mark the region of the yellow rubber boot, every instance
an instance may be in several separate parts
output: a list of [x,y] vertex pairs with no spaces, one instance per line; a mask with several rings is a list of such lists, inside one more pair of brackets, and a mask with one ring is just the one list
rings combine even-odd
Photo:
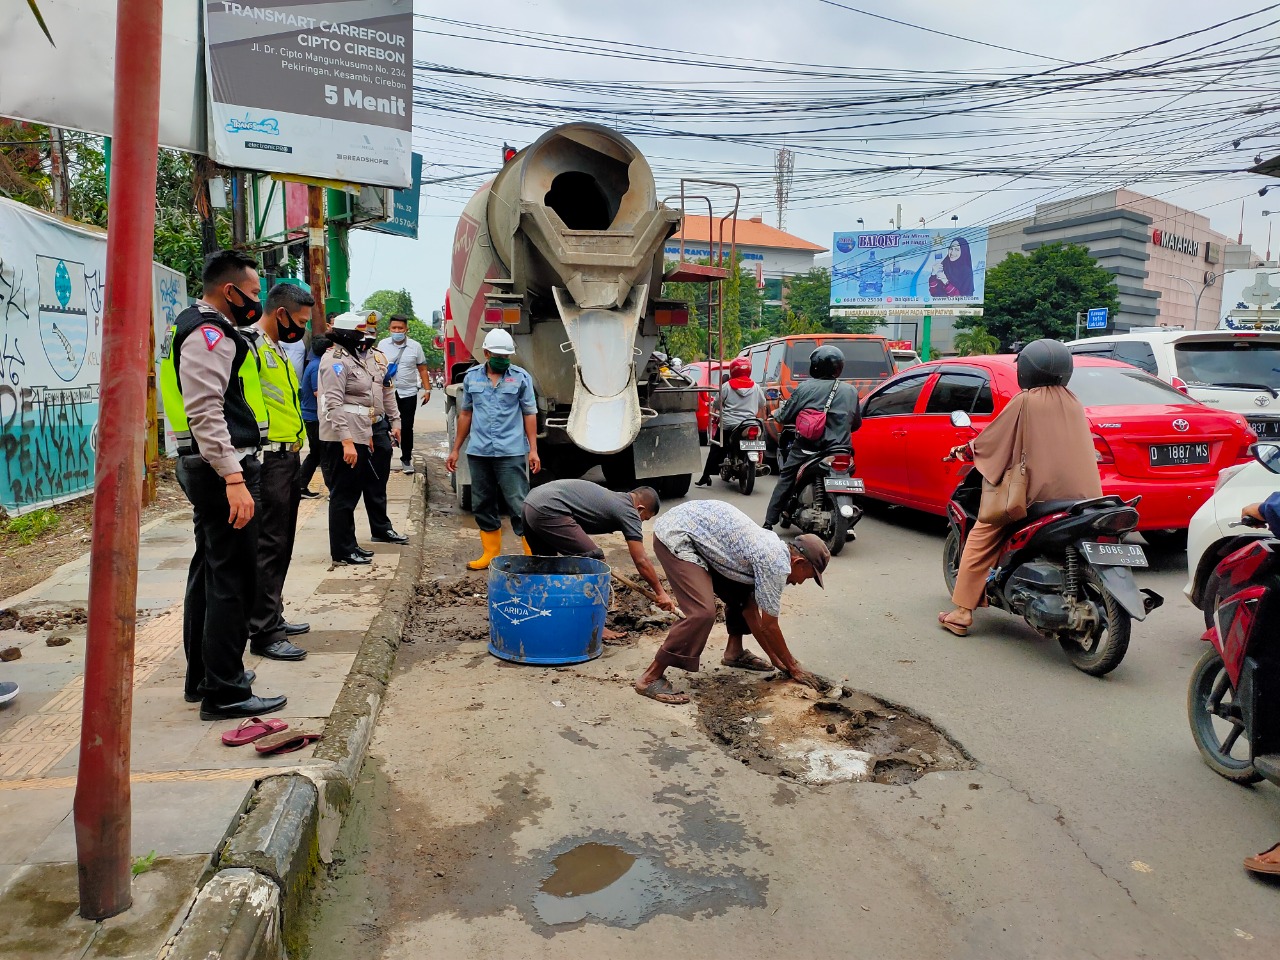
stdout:
[[520,540],[524,555],[528,556],[532,556],[532,551],[525,537],[521,537]]
[[467,568],[473,570],[482,570],[487,568],[493,559],[501,553],[502,545],[502,530],[490,531],[480,530],[480,536],[483,550],[481,557],[467,563]]

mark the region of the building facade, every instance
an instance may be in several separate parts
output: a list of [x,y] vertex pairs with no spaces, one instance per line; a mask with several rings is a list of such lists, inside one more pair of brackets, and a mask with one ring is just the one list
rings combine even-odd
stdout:
[[1152,197],[1121,189],[1037,206],[1031,218],[992,225],[988,232],[988,269],[1013,252],[1028,254],[1047,243],[1062,242],[1086,246],[1102,268],[1115,275],[1121,310],[1111,321],[1112,332],[1125,332],[1134,327],[1157,326],[1214,328],[1218,325],[1222,303],[1221,275],[1228,266],[1245,266],[1249,258],[1248,250],[1236,246],[1231,238],[1212,230],[1207,217]]
[[765,290],[766,303],[780,301],[781,280],[786,277],[804,274],[814,267],[815,256],[826,252],[826,248],[765,224],[761,216],[725,222],[722,233],[719,219],[712,221],[707,216],[685,215],[680,231],[667,240],[663,254],[668,261],[676,261],[681,255],[681,238],[684,242],[683,255],[688,261],[711,258],[713,246],[719,253],[719,244],[723,244],[724,256],[728,256],[730,241],[736,225],[736,249],[741,258],[743,271],[756,277],[758,285]]

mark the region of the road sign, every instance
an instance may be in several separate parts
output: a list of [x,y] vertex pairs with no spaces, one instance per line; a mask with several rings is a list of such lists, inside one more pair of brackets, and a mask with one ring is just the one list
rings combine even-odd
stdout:
[[1108,308],[1094,308],[1087,311],[1087,318],[1086,329],[1091,330],[1105,330],[1108,325]]

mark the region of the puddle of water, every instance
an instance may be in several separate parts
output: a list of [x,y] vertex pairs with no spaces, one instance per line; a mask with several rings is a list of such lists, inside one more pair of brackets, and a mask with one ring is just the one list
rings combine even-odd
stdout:
[[553,860],[553,873],[539,886],[542,892],[558,898],[578,897],[599,892],[612,885],[622,878],[635,863],[637,857],[614,845],[591,842],[582,844],[567,852],[560,855]]

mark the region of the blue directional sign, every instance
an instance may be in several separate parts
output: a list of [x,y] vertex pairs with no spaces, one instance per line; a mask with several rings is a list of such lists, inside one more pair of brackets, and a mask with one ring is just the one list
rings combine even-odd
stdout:
[[1108,308],[1094,308],[1087,311],[1087,323],[1086,328],[1089,330],[1105,330],[1108,325]]

